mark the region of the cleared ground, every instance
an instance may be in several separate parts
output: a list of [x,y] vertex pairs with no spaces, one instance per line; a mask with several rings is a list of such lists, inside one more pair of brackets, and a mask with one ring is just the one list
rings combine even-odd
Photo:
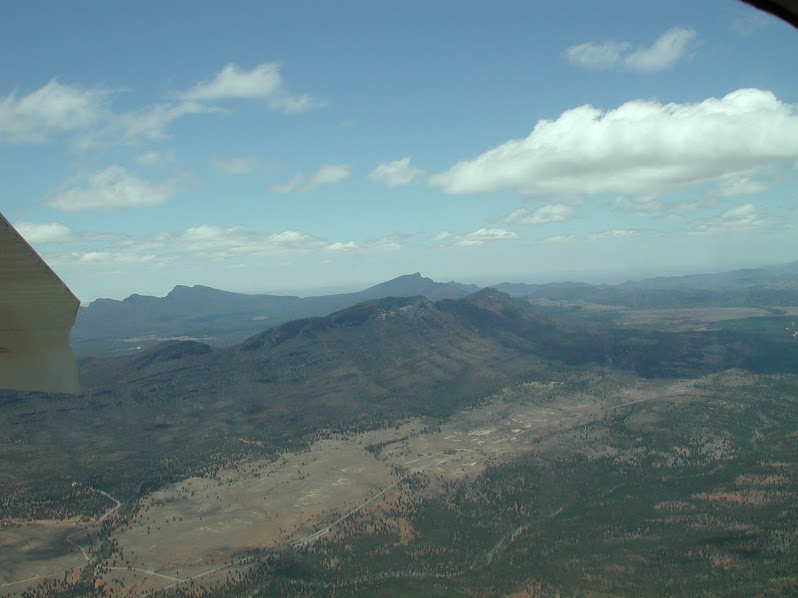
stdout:
[[[398,427],[347,437],[335,437],[316,442],[308,452],[286,454],[276,461],[248,461],[222,471],[216,478],[192,478],[168,486],[144,498],[134,509],[135,514],[110,535],[121,551],[106,562],[105,580],[122,595],[135,595],[196,579],[205,583],[224,579],[248,550],[307,543],[334,529],[344,516],[395,498],[394,484],[419,470],[441,482],[477,474],[490,462],[538,449],[542,443],[574,443],[572,435],[559,435],[555,432],[581,427],[615,409],[653,399],[670,402],[697,396],[692,381],[646,382],[605,372],[585,375],[576,385],[590,390],[576,391],[572,382],[529,383],[508,387],[479,406],[463,411],[439,427],[414,419]],[[76,547],[67,543],[66,536],[81,528],[73,522],[40,523],[0,529],[4,555],[2,573],[7,583],[47,575],[59,576],[87,562]],[[16,593],[41,579],[0,587],[0,593]],[[600,442],[585,443],[584,450],[595,454],[603,450]],[[82,534],[74,540],[89,547]]]

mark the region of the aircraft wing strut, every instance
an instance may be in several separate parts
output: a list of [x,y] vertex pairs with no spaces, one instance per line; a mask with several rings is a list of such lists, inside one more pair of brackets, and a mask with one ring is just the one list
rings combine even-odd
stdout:
[[80,389],[76,364],[68,340],[80,303],[78,299],[7,220],[0,213],[0,388],[35,391],[71,393],[78,393]]

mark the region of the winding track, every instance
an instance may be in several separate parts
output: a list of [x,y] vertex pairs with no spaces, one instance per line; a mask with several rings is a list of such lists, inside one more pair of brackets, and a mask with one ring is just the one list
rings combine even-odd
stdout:
[[87,562],[91,560],[84,547],[78,544],[72,540],[73,537],[79,534],[87,532],[98,525],[108,517],[119,509],[121,505],[120,501],[119,501],[104,491],[91,487],[89,489],[106,497],[116,503],[115,506],[110,509],[101,516],[97,521],[85,528],[72,533],[66,537],[66,542],[69,544],[78,548]]
[[[302,538],[267,549],[265,552],[271,552],[284,548],[305,546],[327,534],[335,527],[348,518],[360,511],[397,486],[411,475],[433,466],[439,466],[455,458],[460,458],[478,449],[462,449],[455,455],[447,455],[441,459],[437,458],[446,453],[441,451],[422,457],[428,459],[427,463],[416,467],[393,483],[365,501],[359,504],[333,522]],[[159,592],[173,588],[181,584],[207,576],[222,570],[244,564],[254,557],[244,557],[235,561],[221,565],[196,575],[175,582],[162,588],[139,595],[137,598],[146,598]],[[546,423],[531,427],[492,442],[493,447],[507,442],[516,440],[518,437],[552,424]],[[647,398],[631,401],[606,408],[603,412],[608,413],[621,408],[658,399],[662,399],[664,395],[656,395]],[[407,465],[421,459],[413,459],[405,464]],[[159,574],[154,574],[162,577],[166,577]]]
[[[115,506],[107,511],[96,521],[90,525],[68,535],[65,539],[67,543],[79,549],[82,555],[88,563],[91,559],[84,547],[72,540],[73,537],[79,534],[87,532],[91,529],[98,525],[122,506],[119,501],[104,491],[91,487],[88,489],[103,495],[115,503]],[[46,575],[37,575],[31,578],[0,584],[0,588],[19,584],[49,577],[56,574],[50,574]]]
[[[422,457],[428,459],[427,463],[413,468],[406,474],[373,496],[359,504],[331,523],[304,537],[267,549],[266,552],[272,552],[284,548],[305,546],[329,533],[333,528],[371,504],[404,481],[411,475],[433,466],[439,466],[455,458],[460,458],[478,449],[462,449],[455,455],[447,455],[439,459],[445,453],[441,451]],[[174,582],[166,586],[140,595],[137,598],[146,598],[157,593],[210,575],[219,571],[238,566],[252,560],[253,557],[245,557],[215,567],[198,574],[182,579],[153,571],[132,567],[110,567],[111,570],[122,571],[135,571]],[[94,528],[120,508],[122,503],[104,491],[91,487],[90,489],[110,499],[117,504],[106,512],[95,522],[86,528],[70,534],[66,539],[69,544],[78,548],[88,563],[91,559],[82,545],[72,541],[73,537]],[[491,442],[493,447],[515,440],[520,436],[552,424],[540,424]],[[608,413],[617,409],[662,398],[660,394],[655,396],[628,402],[606,408],[603,412]],[[0,585],[4,587],[38,579],[40,575],[26,580],[21,580]],[[405,464],[406,466],[421,459],[413,459]]]

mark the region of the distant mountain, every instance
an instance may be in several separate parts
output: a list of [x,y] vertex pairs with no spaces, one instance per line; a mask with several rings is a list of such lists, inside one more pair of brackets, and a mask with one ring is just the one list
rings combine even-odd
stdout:
[[[84,360],[81,364],[82,383],[90,388],[110,384],[145,400],[150,391],[162,398],[173,394],[223,400],[262,401],[266,396],[271,409],[288,399],[292,410],[304,403],[309,408],[362,408],[362,402],[378,401],[383,409],[404,409],[411,405],[414,411],[439,411],[462,394],[467,397],[487,383],[505,383],[521,372],[526,376],[553,366],[597,364],[632,370],[645,376],[686,376],[735,367],[760,371],[798,371],[798,345],[787,335],[774,341],[755,334],[724,331],[669,333],[654,330],[598,329],[575,323],[566,317],[555,317],[491,287],[459,299],[446,299],[434,302],[424,297],[392,297],[369,300],[322,317],[297,319],[261,332],[230,348],[214,348],[198,341],[171,341],[126,357]],[[418,385],[438,389],[440,404],[419,403]]]
[[402,276],[374,286],[353,295],[358,295],[363,300],[386,297],[403,297],[422,296],[433,301],[444,299],[452,299],[461,298],[480,288],[473,285],[463,285],[454,282],[438,283],[429,278],[423,277],[417,271],[415,274]]
[[[201,286],[177,286],[164,298],[134,295],[123,300],[99,299],[80,309],[70,341],[78,357],[128,353],[133,349],[146,348],[168,339],[199,340],[215,346],[230,346],[261,330],[299,318],[323,316],[367,300],[388,297],[422,296],[432,301],[461,298],[480,289],[476,286],[453,282],[439,283],[417,273],[399,277],[358,292],[312,297],[238,294]],[[652,278],[615,285],[595,285],[579,282],[565,282],[541,284],[501,283],[495,288],[513,297],[540,303],[545,301],[574,305],[588,303],[637,309],[658,309],[680,307],[750,307],[798,305],[798,261],[790,264],[710,274]]]
[[191,287],[179,285],[163,298],[134,294],[123,300],[99,299],[79,310],[70,341],[79,357],[96,355],[125,353],[131,350],[150,346],[171,338],[201,340],[217,346],[232,345],[260,330],[302,317],[322,316],[369,299],[388,297],[424,296],[431,300],[450,299],[466,296],[468,292],[454,283],[437,283],[416,273],[399,277],[358,292],[302,298],[294,296],[234,293],[199,285]]
[[[445,299],[436,303],[422,297],[372,299],[326,316],[295,320],[264,331],[231,348],[213,348],[197,341],[170,341],[125,357],[82,359],[81,382],[88,388],[88,399],[159,410],[158,422],[179,427],[196,420],[203,433],[235,427],[237,435],[278,445],[286,435],[299,437],[319,427],[333,428],[355,420],[366,426],[412,415],[447,415],[516,378],[543,375],[550,343],[559,344],[557,338],[576,334],[583,345],[588,335],[551,321],[530,306],[495,292],[458,299]],[[549,331],[546,343],[524,337],[536,325]],[[486,327],[495,320],[497,332],[488,334]]]
[[781,286],[786,283],[794,287],[798,281],[798,261],[788,264],[749,269],[742,269],[725,272],[679,276],[650,278],[637,281],[628,281],[619,286],[623,287],[657,289],[704,289],[708,290],[737,289],[766,284],[770,285]]
[[[597,330],[576,323],[569,316],[549,317],[533,306],[490,288],[464,297],[433,302],[423,297],[373,299],[322,317],[298,319],[263,331],[235,346],[219,349],[198,341],[170,341],[126,356],[84,359],[79,363],[84,394],[67,399],[33,393],[6,393],[0,396],[3,414],[0,438],[32,438],[25,448],[36,468],[24,472],[26,481],[49,486],[57,479],[65,489],[77,476],[120,497],[133,498],[170,480],[211,473],[215,467],[253,454],[274,455],[287,449],[299,449],[330,432],[344,434],[393,425],[410,417],[430,417],[430,425],[515,382],[556,379],[575,366],[614,368],[653,377],[695,376],[734,367],[767,372],[798,372],[798,345],[788,334],[766,335],[757,327],[748,330],[675,333],[623,329]],[[32,436],[20,434],[23,424]]]
[[752,269],[743,269],[726,272],[667,277],[656,277],[614,285],[594,285],[577,282],[567,282],[540,284],[501,283],[496,288],[515,297],[521,297],[531,300],[544,300],[564,302],[579,302],[618,306],[635,309],[657,309],[681,307],[752,307],[798,305],[798,261],[790,264]]

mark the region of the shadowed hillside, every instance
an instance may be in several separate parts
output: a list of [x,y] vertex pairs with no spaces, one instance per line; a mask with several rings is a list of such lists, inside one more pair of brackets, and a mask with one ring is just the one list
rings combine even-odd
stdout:
[[370,299],[392,296],[398,297],[423,296],[433,300],[464,297],[468,292],[454,283],[437,283],[416,273],[399,277],[358,292],[310,297],[233,293],[199,285],[191,287],[179,285],[164,297],[143,296],[135,294],[123,300],[99,299],[80,309],[71,337],[71,343],[77,355],[81,357],[126,352],[152,346],[167,339],[191,337],[218,346],[233,345],[265,327],[274,326],[297,318],[321,316]]

